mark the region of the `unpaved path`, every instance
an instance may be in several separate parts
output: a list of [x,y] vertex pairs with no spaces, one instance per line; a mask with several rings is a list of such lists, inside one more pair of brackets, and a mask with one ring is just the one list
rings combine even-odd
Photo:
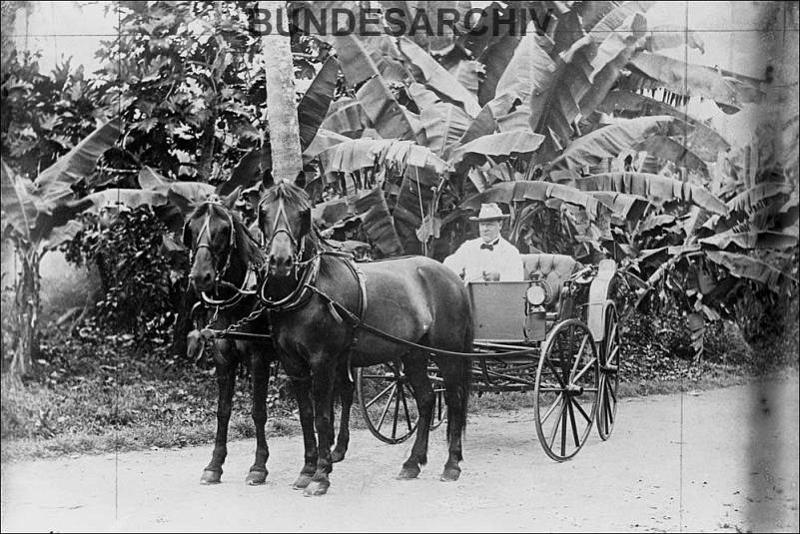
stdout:
[[609,442],[601,442],[594,433],[582,451],[571,461],[559,464],[548,459],[537,442],[529,410],[471,416],[461,480],[450,485],[437,480],[445,459],[444,431],[433,433],[429,464],[417,481],[394,480],[410,445],[384,446],[363,430],[354,431],[347,460],[335,466],[328,496],[308,499],[289,487],[299,469],[302,456],[301,437],[271,438],[268,483],[259,487],[247,487],[243,481],[252,459],[252,441],[231,443],[222,485],[200,486],[200,472],[210,457],[211,447],[10,463],[2,466],[2,531],[455,531],[736,531],[798,531],[798,380],[788,381],[760,383],[711,391],[627,399],[620,404],[618,424]]

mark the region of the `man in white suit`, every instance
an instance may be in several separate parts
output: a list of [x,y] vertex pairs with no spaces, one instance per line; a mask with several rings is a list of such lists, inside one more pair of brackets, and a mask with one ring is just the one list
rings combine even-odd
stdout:
[[480,237],[464,242],[457,251],[444,260],[444,264],[458,274],[465,282],[482,281],[522,281],[524,276],[523,262],[518,249],[500,235],[502,221],[510,216],[503,213],[496,203],[482,204],[478,217],[470,217],[470,221],[478,221]]

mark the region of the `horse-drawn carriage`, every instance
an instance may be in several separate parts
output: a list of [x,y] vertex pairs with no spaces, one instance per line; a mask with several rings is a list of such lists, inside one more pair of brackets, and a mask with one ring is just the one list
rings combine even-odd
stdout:
[[[602,260],[598,266],[583,266],[569,256],[545,254],[523,254],[526,282],[475,282],[468,285],[474,316],[473,390],[480,392],[533,391],[536,433],[545,452],[553,459],[562,461],[573,457],[586,441],[595,420],[601,439],[606,440],[612,431],[616,414],[619,358],[619,335],[616,309],[612,294],[616,265],[612,260]],[[379,439],[388,443],[401,443],[416,431],[416,417],[410,387],[399,364],[384,364],[357,370],[356,387],[360,409],[370,431]],[[432,428],[439,427],[444,417],[444,389],[434,367],[429,370],[437,394]]]
[[[295,392],[305,444],[304,465],[294,486],[313,496],[327,493],[332,463],[343,459],[349,440],[348,422],[353,386],[347,378],[352,367],[357,369],[356,388],[361,410],[372,433],[387,443],[398,443],[418,432],[398,478],[416,478],[427,461],[428,433],[448,417],[448,457],[441,478],[447,482],[459,479],[462,456],[461,436],[466,422],[469,392],[534,390],[535,431],[548,456],[559,461],[573,457],[584,444],[596,419],[601,439],[609,437],[616,413],[619,335],[613,295],[616,265],[608,259],[587,268],[566,255],[524,255],[525,281],[463,283],[448,267],[423,255],[356,264],[350,256],[335,250],[318,235],[311,222],[308,194],[286,181],[265,190],[259,205],[259,227],[264,239],[258,243],[231,209],[238,191],[223,200],[209,199],[194,210],[184,227],[184,242],[193,252],[192,280],[212,318],[203,331],[214,341],[219,389],[217,438],[212,459],[203,474],[203,482],[219,482],[227,451],[226,442],[235,367],[240,360],[250,364],[253,376],[253,417],[257,436],[256,459],[247,477],[248,483],[262,484],[267,476],[266,411],[267,365],[278,358]],[[333,398],[338,389],[343,408],[339,434],[333,449]],[[246,290],[252,272],[260,279],[256,290]],[[222,288],[228,297],[213,296]]]

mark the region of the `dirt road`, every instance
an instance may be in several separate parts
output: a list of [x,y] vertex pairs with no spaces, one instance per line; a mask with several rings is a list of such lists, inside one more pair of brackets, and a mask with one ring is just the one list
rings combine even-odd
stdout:
[[210,456],[210,447],[11,463],[2,465],[2,531],[504,531],[745,531],[798,531],[798,380],[787,380],[702,392],[628,399],[619,404],[619,422],[609,442],[601,442],[595,433],[574,460],[559,464],[548,459],[537,443],[530,410],[472,416],[468,427],[462,478],[456,483],[441,483],[438,478],[445,460],[444,431],[433,433],[429,464],[416,481],[394,480],[410,445],[384,446],[365,431],[354,431],[347,460],[335,466],[328,496],[308,499],[289,487],[300,467],[303,444],[298,436],[271,439],[268,484],[255,488],[243,484],[255,444],[249,441],[231,443],[222,485],[200,486],[200,473]]

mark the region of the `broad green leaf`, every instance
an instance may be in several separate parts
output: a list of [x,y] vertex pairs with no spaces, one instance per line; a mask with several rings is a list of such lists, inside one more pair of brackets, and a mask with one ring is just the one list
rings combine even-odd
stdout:
[[506,204],[532,200],[545,202],[550,199],[557,199],[584,208],[591,219],[597,218],[600,203],[594,196],[570,186],[538,181],[516,181],[496,184],[482,192],[467,199],[460,206],[465,209],[478,209],[482,203],[496,202]]
[[789,235],[784,233],[769,231],[746,231],[742,232],[733,230],[729,230],[706,238],[698,239],[701,244],[713,246],[721,250],[731,249],[736,250],[737,247],[741,249],[749,250],[758,249],[782,249],[798,246],[798,237],[795,235]]
[[409,167],[428,169],[437,174],[442,174],[450,169],[449,164],[437,156],[429,149],[409,141],[389,139],[376,140],[370,139],[360,139],[343,142],[321,153],[320,158],[326,172],[340,172],[351,173],[366,168],[377,166],[393,170],[401,174]]
[[583,191],[610,191],[637,195],[651,201],[671,201],[675,200],[694,204],[711,212],[723,215],[728,215],[728,207],[710,192],[701,186],[665,176],[645,173],[624,172],[598,174],[576,179],[574,183],[577,188]]
[[728,209],[732,211],[743,211],[747,213],[751,213],[765,201],[779,195],[789,194],[793,191],[793,187],[789,184],[777,182],[762,182],[738,194],[727,202]]
[[630,65],[636,74],[653,81],[656,87],[662,87],[674,93],[685,96],[693,96],[707,98],[728,106],[739,108],[746,103],[758,103],[764,100],[765,94],[761,87],[760,80],[709,67],[687,63],[661,55],[648,53],[640,53],[630,61]]
[[22,178],[18,176],[3,160],[0,164],[2,172],[2,187],[0,197],[2,204],[2,232],[5,236],[6,229],[10,227],[27,240],[30,240],[30,231],[35,226],[40,210],[35,198],[29,192]]
[[35,193],[42,201],[42,205],[48,210],[52,210],[57,204],[73,197],[71,186],[88,177],[94,170],[98,160],[117,140],[121,132],[121,122],[119,118],[114,118],[99,127],[80,142],[75,147],[38,175],[34,181]]
[[645,141],[635,146],[635,150],[640,151],[645,151],[650,155],[665,161],[671,161],[678,167],[682,167],[702,173],[705,177],[709,173],[707,164],[696,154],[689,149],[676,139],[661,135],[656,135],[647,138]]
[[477,98],[472,94],[451,74],[425,51],[408,38],[402,36],[399,41],[401,50],[421,74],[417,77],[417,81],[426,85],[438,93],[445,96],[454,102],[463,105],[463,109],[471,117],[475,117],[480,111]]
[[704,161],[716,161],[720,152],[725,152],[730,148],[730,144],[716,131],[697,120],[687,115],[681,110],[662,102],[634,92],[623,90],[615,90],[610,92],[597,108],[598,111],[619,116],[625,118],[634,118],[642,116],[663,115],[670,115],[685,121],[688,126],[686,134],[685,147],[697,154]]
[[339,68],[337,61],[331,57],[324,64],[298,105],[298,117],[300,129],[301,150],[305,150],[313,141],[320,126],[325,119],[335,90]]
[[722,251],[709,250],[704,253],[708,259],[728,270],[730,274],[738,278],[744,278],[756,281],[765,285],[774,292],[779,292],[781,284],[787,280],[791,281],[796,284],[799,282],[796,279],[763,261],[741,254]]
[[369,121],[360,102],[357,100],[347,98],[343,98],[332,104],[328,115],[322,123],[321,128],[340,134],[353,139],[360,138],[363,131],[369,125]]
[[[449,162],[455,165],[466,159],[471,164],[482,163],[486,160],[485,156],[498,157],[507,157],[513,155],[530,154],[537,150],[544,140],[544,136],[534,133],[528,130],[517,130],[482,136],[461,146],[452,153]],[[470,158],[471,155],[484,156],[479,158]]]
[[443,159],[447,159],[453,149],[459,145],[460,140],[472,123],[472,118],[458,106],[445,102],[442,102],[428,106],[422,110],[420,117],[427,139],[427,147],[434,153]]
[[402,244],[395,228],[393,219],[389,212],[381,187],[375,187],[374,189],[357,199],[355,203],[355,211],[362,217],[362,226],[371,243],[378,247],[384,255],[389,256],[403,255],[404,251]]
[[170,186],[174,181],[168,179],[149,166],[144,166],[140,171],[138,177],[138,183],[141,189],[158,191],[164,193],[168,190]]
[[328,130],[321,128],[319,128],[311,144],[304,150],[303,155],[304,160],[310,160],[317,157],[322,152],[340,143],[351,140],[350,138]]
[[109,211],[113,213],[128,209],[133,209],[144,205],[152,207],[165,205],[167,202],[167,193],[154,190],[112,188],[89,194],[84,198],[92,204],[88,207],[88,211],[93,213],[98,214],[104,211]]
[[669,134],[677,121],[674,117],[664,116],[653,116],[634,119],[622,120],[614,124],[603,127],[577,139],[557,158],[550,163],[553,169],[571,169],[575,170],[596,165],[608,158],[616,158],[622,151],[631,149],[651,136]]

